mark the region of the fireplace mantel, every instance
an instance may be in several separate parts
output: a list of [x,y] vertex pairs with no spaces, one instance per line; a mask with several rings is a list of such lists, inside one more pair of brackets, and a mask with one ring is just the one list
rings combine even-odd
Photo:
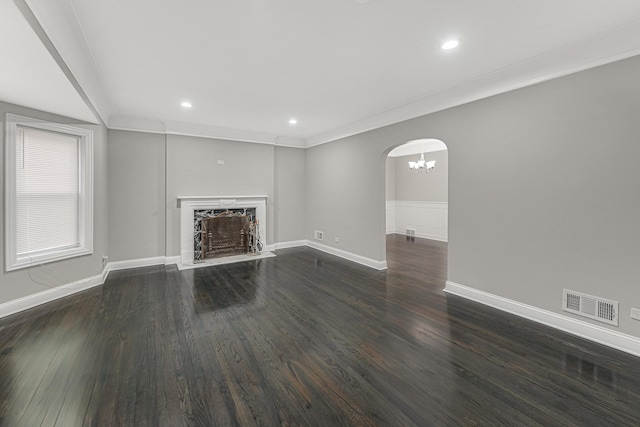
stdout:
[[[194,265],[194,236],[193,232],[194,222],[194,211],[206,209],[256,208],[256,217],[260,225],[260,236],[264,246],[266,246],[267,238],[267,234],[266,207],[268,196],[264,195],[250,195],[248,196],[177,196],[178,206],[180,210],[180,235],[181,263],[183,267],[188,268]],[[217,261],[209,262],[216,264],[225,259],[220,257]]]
[[[242,201],[253,200],[262,200],[266,201],[268,197],[267,195],[239,195],[233,196],[177,196],[178,204],[178,208],[181,208],[182,203],[187,202],[194,202],[203,201],[208,202],[223,201],[229,201],[233,200],[237,202],[238,200]],[[224,205],[216,205],[216,209],[217,208]]]

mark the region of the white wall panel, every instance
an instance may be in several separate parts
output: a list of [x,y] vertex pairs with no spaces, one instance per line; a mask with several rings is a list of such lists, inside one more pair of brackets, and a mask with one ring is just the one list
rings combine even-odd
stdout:
[[412,201],[390,200],[386,202],[386,226],[387,234],[397,233],[398,234],[406,234],[406,228],[416,229],[416,237],[442,241],[448,241],[448,202],[442,202]]

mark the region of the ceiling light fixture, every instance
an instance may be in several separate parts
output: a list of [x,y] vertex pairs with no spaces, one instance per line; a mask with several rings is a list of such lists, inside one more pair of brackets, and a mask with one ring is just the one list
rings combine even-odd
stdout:
[[291,125],[296,125],[298,123],[296,119],[295,118],[291,118],[288,123]]
[[416,162],[409,161],[409,166],[411,170],[419,173],[425,171],[428,173],[432,172],[435,166],[436,162],[435,160],[425,161],[424,156],[424,148],[422,148],[422,152],[419,160]]
[[448,40],[450,41],[446,41],[441,47],[442,49],[447,50],[453,49],[459,46],[460,42],[459,40]]
[[185,108],[191,108],[192,106],[191,102],[185,101],[181,103],[181,106]]

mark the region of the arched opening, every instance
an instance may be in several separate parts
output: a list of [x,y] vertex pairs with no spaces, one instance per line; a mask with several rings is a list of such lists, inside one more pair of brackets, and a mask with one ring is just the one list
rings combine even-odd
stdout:
[[423,138],[402,143],[388,151],[384,160],[385,164],[385,236],[386,258],[388,264],[407,262],[401,254],[419,251],[429,257],[429,263],[443,274],[431,273],[437,280],[446,279],[447,263],[446,259],[448,236],[448,153],[446,144],[441,139]]

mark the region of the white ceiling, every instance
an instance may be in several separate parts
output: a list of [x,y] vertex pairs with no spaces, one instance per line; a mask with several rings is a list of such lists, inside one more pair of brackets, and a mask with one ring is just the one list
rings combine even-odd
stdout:
[[2,0],[0,4],[0,57],[2,61],[0,68],[0,100],[6,102],[46,111],[95,123],[96,118],[55,61],[14,3],[10,1]]
[[[211,136],[288,145],[309,146],[402,120],[640,53],[640,2],[636,0],[402,0],[375,0],[362,4],[353,0],[302,1],[298,0],[192,0],[185,2],[166,0],[14,0],[26,2],[109,127]],[[460,48],[450,51],[440,50],[441,43],[450,38],[460,38]],[[187,111],[178,105],[184,100],[192,101],[193,108]],[[294,127],[287,123],[291,116],[299,121]]]

